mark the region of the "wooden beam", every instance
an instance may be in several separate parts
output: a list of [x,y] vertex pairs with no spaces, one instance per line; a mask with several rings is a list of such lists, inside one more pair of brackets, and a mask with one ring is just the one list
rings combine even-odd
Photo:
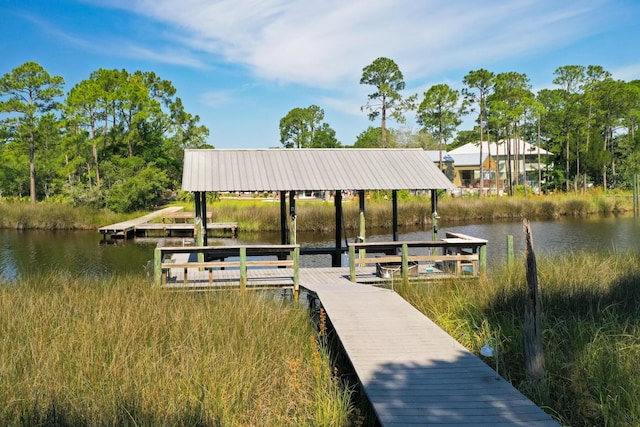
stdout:
[[398,207],[397,190],[392,190],[392,219],[393,237],[393,241],[399,241],[398,224]]
[[332,267],[341,267],[341,252],[342,244],[341,246],[342,232],[342,195],[341,190],[336,190],[334,198],[335,212],[335,250],[332,261]]
[[281,239],[281,244],[288,244],[287,222],[286,217],[286,191],[280,191],[280,217]]

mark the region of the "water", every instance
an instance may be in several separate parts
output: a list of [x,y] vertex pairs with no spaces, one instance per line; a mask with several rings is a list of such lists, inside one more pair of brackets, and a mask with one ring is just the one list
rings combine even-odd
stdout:
[[[153,256],[154,242],[127,241],[116,244],[101,244],[102,236],[96,231],[28,231],[0,230],[0,281],[9,282],[36,272],[63,270],[75,275],[102,277],[116,273],[147,274],[145,267]],[[594,249],[614,252],[640,248],[640,217],[611,217],[602,218],[573,218],[550,221],[532,221],[534,247],[537,255],[544,255]],[[523,224],[519,221],[447,226],[442,226],[438,235],[443,238],[447,231],[461,233],[488,240],[487,253],[488,268],[503,263],[506,257],[506,235],[513,235],[515,254],[524,253]],[[278,244],[280,237],[279,233],[241,234],[238,239],[210,239],[210,244]],[[298,233],[298,240],[301,244],[325,247],[334,247],[334,233]],[[401,231],[400,240],[431,240],[431,230],[411,229]],[[303,266],[331,266],[330,256],[301,257]],[[369,233],[367,241],[379,241],[392,240],[391,233]],[[353,241],[354,236],[347,234],[348,241]]]

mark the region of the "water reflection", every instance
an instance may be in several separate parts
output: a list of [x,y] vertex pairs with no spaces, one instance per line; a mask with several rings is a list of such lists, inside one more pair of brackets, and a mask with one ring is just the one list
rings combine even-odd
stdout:
[[[145,266],[153,257],[154,241],[131,241],[116,245],[100,245],[101,235],[96,231],[30,231],[0,230],[0,281],[6,282],[32,274],[62,269],[74,275],[103,276],[118,273],[128,273],[146,275]],[[543,255],[587,249],[605,250],[610,252],[623,251],[631,248],[640,249],[640,219],[629,216],[611,218],[573,218],[550,221],[532,221],[534,245],[537,254]],[[458,225],[442,225],[439,236],[443,237],[446,231],[461,233],[488,240],[487,255],[489,269],[504,262],[506,255],[506,235],[513,235],[515,254],[524,253],[524,239],[521,221]],[[242,234],[236,239],[211,239],[209,244],[277,244],[280,240],[280,233],[260,233]],[[298,232],[298,241],[305,246],[334,247],[334,233],[304,233]],[[414,229],[401,230],[400,240],[431,240],[431,229]],[[304,266],[331,266],[331,258],[327,255],[301,257]],[[393,240],[390,232],[374,232],[368,231],[367,241],[378,241]],[[355,236],[347,233],[346,240],[353,241]]]

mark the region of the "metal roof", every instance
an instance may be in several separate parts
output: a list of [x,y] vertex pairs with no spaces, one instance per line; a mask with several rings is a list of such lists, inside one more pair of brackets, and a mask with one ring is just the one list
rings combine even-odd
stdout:
[[182,189],[188,191],[207,191],[230,192],[261,191],[364,190],[396,190],[407,189],[418,190],[441,189],[455,189],[453,185],[422,149],[284,149],[228,150],[211,149],[203,150],[185,149]]

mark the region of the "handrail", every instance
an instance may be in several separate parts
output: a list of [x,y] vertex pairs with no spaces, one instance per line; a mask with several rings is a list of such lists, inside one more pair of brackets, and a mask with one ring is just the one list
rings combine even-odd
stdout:
[[[210,281],[213,268],[235,267],[240,269],[240,289],[245,291],[247,283],[247,268],[257,266],[285,266],[292,267],[294,271],[293,280],[294,293],[298,294],[299,286],[300,245],[245,245],[223,246],[198,246],[176,247],[158,246],[154,252],[154,281],[157,286],[162,286],[163,270],[167,268],[204,268],[210,270]],[[168,254],[198,254],[198,262],[166,264],[162,262]],[[282,257],[288,257],[291,259],[278,261],[270,260],[247,260],[251,256],[275,256]],[[230,257],[238,257],[238,261],[224,261]],[[203,261],[204,257],[213,261]]]
[[[474,269],[474,274],[486,272],[486,248],[487,240],[475,238],[461,234],[453,233],[447,233],[447,238],[435,241],[404,241],[382,242],[358,242],[348,243],[350,276],[351,281],[356,282],[356,266],[382,262],[401,262],[401,272],[403,281],[408,280],[409,262],[430,261],[452,261],[457,263],[456,271],[460,273],[461,269],[460,263],[466,261],[472,262]],[[421,248],[442,249],[442,255],[409,255],[409,248]],[[386,253],[385,257],[366,257],[369,252]],[[356,251],[359,251],[359,257],[356,256]],[[460,253],[466,249],[468,253]],[[448,253],[452,250],[457,253]]]

